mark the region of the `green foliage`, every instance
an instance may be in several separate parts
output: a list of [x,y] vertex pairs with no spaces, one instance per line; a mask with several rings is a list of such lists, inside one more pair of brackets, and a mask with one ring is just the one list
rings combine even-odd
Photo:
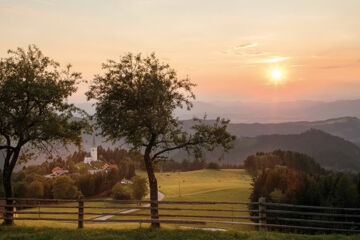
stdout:
[[207,169],[218,170],[220,170],[220,165],[218,163],[214,162],[210,162],[207,166]]
[[194,134],[189,134],[183,130],[179,121],[173,116],[173,112],[176,108],[185,106],[190,109],[192,105],[190,100],[195,97],[191,90],[194,85],[187,79],[178,79],[175,72],[169,65],[160,63],[154,54],[145,58],[140,55],[129,54],[121,58],[120,62],[110,61],[102,66],[106,74],[96,76],[88,94],[88,99],[97,99],[95,117],[103,135],[112,140],[123,138],[135,149],[139,149],[144,146],[148,146],[154,153],[151,160],[158,159],[171,150],[183,148],[193,152],[198,158],[201,154],[201,149],[211,150],[220,145],[227,151],[231,147],[231,143],[234,138],[226,131],[227,121],[219,118],[212,126],[202,124],[202,120],[196,119],[197,123],[192,128]]
[[132,190],[132,195],[133,199],[137,200],[141,200],[147,193],[148,188],[147,187],[147,182],[146,178],[144,178],[139,176],[135,176],[131,179],[133,183],[131,186]]
[[128,186],[124,185],[120,183],[117,183],[112,189],[112,198],[118,200],[130,200],[132,196],[131,193],[131,191]]
[[325,172],[315,160],[307,155],[295,152],[289,151],[278,150],[268,153],[264,153],[260,152],[255,155],[248,156],[244,162],[244,167],[252,176],[256,177],[262,171],[267,168],[273,168],[277,165],[286,166],[291,169],[298,171],[302,171],[306,172],[310,174],[320,174]]
[[55,199],[74,199],[78,197],[79,193],[79,192],[75,184],[75,181],[73,180],[68,176],[61,176],[57,178],[56,177],[53,187],[53,195]]
[[[349,208],[360,208],[359,198],[360,194],[359,175],[353,175],[349,173],[338,173],[323,170],[310,158],[305,155],[288,152],[278,152],[277,153],[259,154],[249,157],[245,163],[245,167],[251,172],[253,176],[252,191],[250,197],[250,201],[257,201],[261,197],[265,197],[267,201],[303,205],[326,206]],[[276,219],[276,215],[272,214],[267,223],[278,224],[282,224]],[[257,209],[253,206],[249,206],[250,209]],[[297,222],[287,223],[292,224],[297,225]],[[334,229],[340,226],[333,225]]]
[[18,161],[26,161],[32,154],[24,148],[25,144],[34,148],[51,148],[52,144],[56,142],[63,144],[73,143],[77,145],[81,143],[81,134],[84,128],[88,128],[87,120],[82,119],[74,121],[73,117],[76,112],[85,116],[85,113],[66,101],[77,90],[76,85],[81,77],[79,73],[71,72],[71,66],[69,65],[64,69],[60,69],[59,64],[48,57],[44,56],[40,50],[35,46],[31,45],[26,50],[19,48],[15,51],[9,50],[9,57],[0,59],[0,150],[5,150],[4,173],[4,186],[5,192],[8,197],[12,196],[11,178],[13,170]]
[[42,183],[43,182],[37,181],[33,181],[28,187],[27,192],[28,190],[28,192],[27,196],[33,198],[42,198],[44,195],[44,187]]
[[28,183],[24,181],[19,181],[21,182],[16,182],[14,186],[14,196],[18,198],[23,198],[27,197],[28,187],[27,189]]

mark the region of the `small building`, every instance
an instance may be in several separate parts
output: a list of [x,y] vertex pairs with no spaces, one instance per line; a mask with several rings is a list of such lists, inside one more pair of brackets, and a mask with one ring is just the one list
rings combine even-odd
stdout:
[[85,157],[84,159],[84,163],[90,164],[91,162],[96,161],[98,160],[97,149],[97,147],[92,147],[90,150],[90,157]]
[[56,167],[52,169],[52,173],[48,175],[44,176],[46,177],[49,178],[54,178],[59,176],[68,175],[69,173],[69,171],[67,170],[65,170],[59,167]]
[[125,178],[123,178],[120,183],[123,184],[127,184],[125,185],[129,184],[133,184],[133,182],[132,181]]
[[118,166],[115,164],[107,164],[107,163],[103,165],[102,170],[107,172],[111,170],[112,169],[118,169]]
[[96,144],[95,139],[95,135],[93,138],[93,147],[90,148],[90,157],[85,157],[84,159],[84,163],[90,164],[90,163],[94,161],[98,161],[97,147]]

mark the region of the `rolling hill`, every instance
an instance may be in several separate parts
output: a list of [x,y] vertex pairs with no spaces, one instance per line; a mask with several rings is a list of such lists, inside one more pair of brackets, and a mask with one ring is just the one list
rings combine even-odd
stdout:
[[[307,154],[312,157],[323,167],[327,169],[350,171],[360,171],[360,148],[353,143],[336,136],[324,132],[316,129],[312,129],[300,134],[295,134],[281,135],[277,134],[269,135],[263,135],[255,137],[245,137],[237,139],[234,144],[234,148],[228,153],[224,154],[224,163],[240,164],[245,160],[247,156],[254,154],[257,152],[269,152],[277,149],[288,150]],[[187,157],[186,152],[179,151],[171,157],[176,160],[181,160]],[[212,154],[206,154],[205,158],[210,161],[216,161],[220,155],[220,152]]]
[[[279,134],[283,135],[290,134],[299,134],[307,131],[311,129],[318,129],[333,135],[343,138],[356,144],[360,145],[360,119],[353,117],[340,117],[342,118],[337,118],[319,121],[300,121],[294,122],[272,123],[230,123],[228,127],[229,132],[235,135],[239,138],[244,137],[254,137],[262,135],[268,135]],[[187,120],[183,121],[185,128],[189,129],[193,123],[193,120]],[[211,123],[210,119],[207,123]]]

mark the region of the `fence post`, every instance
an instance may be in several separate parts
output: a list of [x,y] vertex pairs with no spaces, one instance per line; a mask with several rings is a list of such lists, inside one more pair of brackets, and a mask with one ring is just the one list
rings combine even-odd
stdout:
[[84,201],[82,196],[79,196],[78,201],[78,228],[83,228],[84,212]]
[[266,230],[266,227],[263,225],[266,224],[266,204],[265,206],[266,201],[265,197],[260,197],[259,200],[259,215],[260,219],[259,220],[260,226],[260,230]]

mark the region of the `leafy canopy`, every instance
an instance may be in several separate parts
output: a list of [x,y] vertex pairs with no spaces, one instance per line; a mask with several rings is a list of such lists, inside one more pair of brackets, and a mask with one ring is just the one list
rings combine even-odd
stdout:
[[15,51],[9,50],[9,57],[0,59],[0,150],[7,150],[10,155],[14,150],[18,150],[28,142],[36,147],[43,147],[56,141],[59,141],[65,144],[71,142],[79,145],[81,142],[81,131],[87,126],[85,120],[75,121],[71,121],[72,117],[75,112],[84,114],[72,104],[67,103],[66,99],[76,91],[76,85],[81,76],[80,73],[72,72],[69,64],[65,70],[60,70],[58,63],[43,55],[41,51],[34,45],[30,45],[27,50],[19,48]]
[[191,88],[195,86],[188,78],[179,79],[175,71],[167,64],[160,63],[154,54],[144,58],[140,55],[127,54],[118,62],[111,60],[103,65],[104,74],[95,76],[94,82],[87,94],[88,98],[97,100],[95,117],[103,135],[110,140],[118,140],[122,138],[135,149],[145,147],[147,151],[153,153],[151,160],[157,160],[163,157],[167,152],[177,149],[183,148],[194,153],[196,157],[201,157],[202,149],[211,150],[220,145],[226,150],[231,148],[231,142],[235,139],[226,130],[228,121],[218,118],[213,125],[205,125],[201,119],[196,119],[190,133],[183,130],[182,124],[174,115],[174,109],[186,107],[189,111],[192,106],[191,100],[195,98]]

